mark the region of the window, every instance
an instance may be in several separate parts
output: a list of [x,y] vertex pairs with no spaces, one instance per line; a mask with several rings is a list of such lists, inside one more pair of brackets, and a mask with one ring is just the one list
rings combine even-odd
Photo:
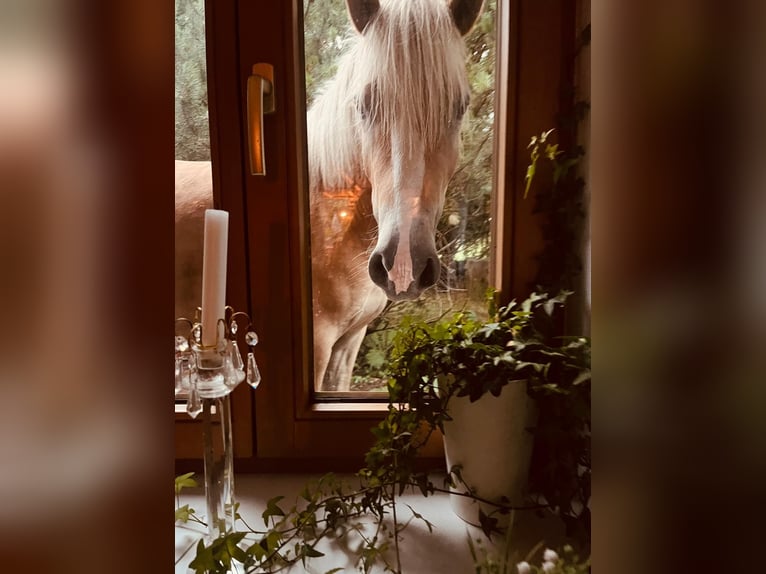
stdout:
[[[236,459],[240,470],[286,469],[356,469],[371,440],[369,430],[386,406],[382,403],[329,401],[314,389],[313,364],[311,264],[317,244],[307,220],[312,208],[307,191],[310,187],[306,109],[307,95],[322,78],[304,78],[304,14],[326,2],[317,0],[304,8],[303,2],[267,3],[224,0],[207,3],[208,83],[210,110],[210,144],[216,205],[230,212],[228,303],[250,313],[262,342],[255,348],[264,381],[256,392],[238,387],[233,396]],[[501,288],[505,297],[524,293],[536,270],[534,257],[542,241],[531,203],[523,201],[523,179],[527,162],[526,147],[530,136],[551,126],[559,106],[559,89],[565,74],[563,63],[570,44],[568,25],[574,34],[573,14],[557,3],[521,3],[516,0],[497,1],[497,87],[493,104],[496,126],[492,172],[498,192],[492,200],[495,251],[486,265],[492,282]],[[253,176],[247,168],[246,85],[254,63],[270,63],[274,68],[276,111],[263,120],[263,137],[266,147],[266,176]],[[445,207],[441,230],[441,289],[445,296],[457,293],[461,257],[476,258],[483,244],[462,239],[463,253],[449,231],[466,220],[460,215],[471,206],[456,202]],[[372,87],[367,103],[363,92],[360,113],[375,99]],[[440,457],[437,441],[425,454]],[[331,44],[342,35],[327,29]],[[336,224],[342,224],[342,209],[336,209]],[[350,197],[337,196],[334,201],[348,201]]]
[[[394,333],[404,316],[431,320],[459,308],[484,313],[491,247],[496,1],[464,3],[468,16],[461,35],[446,3],[408,2],[400,10],[382,7],[373,15],[361,8],[350,19],[345,0],[303,1],[308,148],[314,372],[314,396],[317,400],[386,399],[385,361]],[[408,158],[398,158],[394,150],[407,145],[420,146]],[[419,204],[404,211],[398,207],[406,195]]]

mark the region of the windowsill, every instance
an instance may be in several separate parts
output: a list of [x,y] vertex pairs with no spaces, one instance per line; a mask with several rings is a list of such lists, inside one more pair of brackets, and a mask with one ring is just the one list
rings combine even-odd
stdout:
[[[375,414],[388,411],[387,395],[384,400],[378,400],[375,402],[355,402],[351,401],[343,402],[320,402],[312,404],[309,408],[309,412],[314,413],[357,413],[364,414],[366,413]],[[175,402],[174,411],[176,415],[187,415],[186,406],[184,402]],[[211,408],[214,415],[216,413],[214,404]],[[183,397],[176,397],[180,401],[184,398]]]
[[[174,411],[176,415],[184,415],[188,417],[188,414],[186,408],[186,402],[176,402],[174,407]],[[217,410],[215,405],[211,405],[211,414],[216,414]]]
[[351,402],[323,403],[316,403],[311,406],[311,411],[316,412],[366,412],[375,412],[373,413],[386,412],[390,403],[386,402],[355,403]]
[[[400,524],[412,516],[407,504],[433,524],[433,533],[429,533],[424,522],[414,520],[400,536],[402,572],[424,574],[462,573],[475,571],[466,536],[481,540],[482,547],[489,546],[480,529],[464,522],[453,513],[447,494],[437,493],[426,498],[419,493],[408,492],[398,498],[397,508]],[[290,505],[305,484],[319,475],[286,474],[261,475],[237,474],[235,488],[240,515],[256,530],[264,525],[261,516],[268,499],[284,494],[283,506]],[[563,542],[563,533],[559,522],[552,518],[539,518],[531,511],[517,512],[512,532],[510,554],[512,567],[519,561],[524,559],[529,550],[541,541],[547,546],[560,546]],[[300,563],[288,571],[293,573],[306,572],[321,573],[340,566],[346,572],[356,571],[354,555],[340,542],[322,541],[316,546],[325,556],[309,560],[306,570]],[[188,564],[194,559],[196,544],[203,532],[198,524],[176,525],[176,574],[188,574]],[[199,488],[181,495],[181,504],[190,504],[204,520],[205,511],[204,492]],[[441,485],[442,477],[433,477],[434,484]],[[349,482],[353,484],[354,477],[349,475]],[[381,567],[375,567],[374,572],[382,571]]]

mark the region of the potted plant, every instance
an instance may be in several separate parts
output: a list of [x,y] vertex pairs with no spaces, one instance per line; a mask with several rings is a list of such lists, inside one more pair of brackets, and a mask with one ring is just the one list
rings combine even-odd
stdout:
[[392,376],[389,386],[390,401],[431,429],[438,428],[443,432],[454,509],[461,518],[491,530],[510,509],[531,504],[551,508],[566,521],[570,533],[587,537],[589,527],[590,465],[590,344],[586,338],[560,336],[559,311],[570,293],[565,291],[555,297],[536,292],[519,304],[515,301],[499,309],[494,305],[494,294],[489,297],[488,319],[483,320],[465,311],[432,323],[407,322],[397,335],[392,352]]

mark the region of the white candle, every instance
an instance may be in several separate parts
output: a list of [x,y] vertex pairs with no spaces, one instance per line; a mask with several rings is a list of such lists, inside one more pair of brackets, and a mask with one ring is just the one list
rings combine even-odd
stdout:
[[212,346],[216,344],[218,329],[218,319],[224,318],[226,282],[228,232],[228,212],[219,210],[206,210],[205,215],[203,265],[202,298],[202,346]]

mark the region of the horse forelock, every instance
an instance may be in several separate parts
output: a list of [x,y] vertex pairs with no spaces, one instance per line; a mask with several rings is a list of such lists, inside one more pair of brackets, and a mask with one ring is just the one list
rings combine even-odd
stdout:
[[464,45],[445,0],[382,0],[379,10],[362,35],[357,34],[349,41],[350,47],[342,58],[335,78],[327,84],[308,112],[309,160],[313,187],[341,187],[364,179],[366,158],[360,156],[364,127],[357,110],[366,93],[370,95],[370,120],[378,123],[379,132],[390,136],[395,132],[402,135],[403,152],[411,151],[413,145],[422,145],[426,151],[435,150],[442,139],[454,135],[455,110],[461,107],[468,93]]
[[359,54],[356,60],[360,65],[351,90],[360,95],[368,89],[373,91],[371,117],[381,124],[383,133],[391,134],[396,123],[399,133],[405,136],[405,144],[419,137],[426,150],[433,150],[451,129],[455,110],[468,91],[465,69],[464,44],[455,26],[447,4],[444,0],[392,0],[382,3],[380,12],[358,44]]

